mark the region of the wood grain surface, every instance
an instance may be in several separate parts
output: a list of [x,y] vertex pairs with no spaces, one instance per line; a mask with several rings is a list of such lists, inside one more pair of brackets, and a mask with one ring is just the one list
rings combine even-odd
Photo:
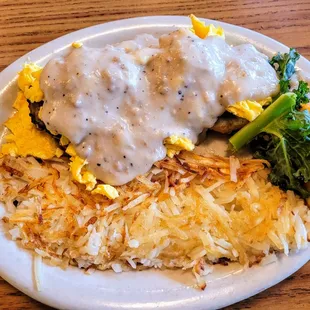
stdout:
[[[208,0],[145,0],[141,1],[123,0],[31,0],[0,0],[0,71],[22,55],[39,46],[49,41],[65,34],[82,28],[109,21],[139,16],[154,15],[186,15],[193,13],[201,17],[219,20],[249,28],[271,37],[291,47],[296,47],[301,54],[310,60],[310,0],[250,0],[244,1],[226,0],[222,1]],[[228,309],[310,309],[310,262],[299,271],[281,283],[256,296],[227,308]],[[51,309],[31,299],[8,284],[0,278],[0,309]]]

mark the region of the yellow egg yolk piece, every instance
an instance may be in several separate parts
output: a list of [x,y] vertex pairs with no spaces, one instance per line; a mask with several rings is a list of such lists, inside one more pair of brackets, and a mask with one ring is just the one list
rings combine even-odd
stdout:
[[164,140],[164,145],[166,146],[167,152],[167,156],[171,158],[172,158],[177,154],[178,154],[183,150],[192,151],[195,147],[191,140],[185,137],[180,137],[176,135],[172,135]]
[[105,184],[100,184],[90,193],[95,194],[100,194],[105,196],[109,198],[110,199],[114,199],[118,197],[119,197],[118,191],[113,186]]
[[204,22],[199,20],[195,15],[191,14],[190,17],[192,23],[192,27],[191,29],[199,38],[203,39],[209,36],[218,36],[223,38],[224,40],[225,38],[225,36],[223,28],[219,26],[220,27],[216,27],[212,24],[207,25],[206,26]]
[[59,157],[63,154],[63,150],[59,149],[57,143],[50,134],[38,130],[31,120],[30,111],[27,100],[23,93],[19,92],[13,107],[17,110],[12,117],[7,120],[4,125],[10,130],[10,133],[5,136],[5,142],[1,147],[1,154],[4,155],[8,154],[12,156],[20,156],[24,157],[28,156],[32,156],[43,159],[50,159],[56,156]]
[[263,111],[263,106],[270,104],[272,101],[272,99],[273,98],[269,97],[265,99],[260,101],[246,100],[242,100],[244,101],[237,102],[227,107],[227,111],[239,117],[247,119],[248,121],[252,121],[258,117]]
[[43,98],[44,96],[39,83],[40,76],[43,69],[35,64],[31,63],[27,64],[25,64],[23,70],[19,72],[18,77],[18,85],[19,87],[23,92],[26,98],[32,102],[39,102],[44,99]]

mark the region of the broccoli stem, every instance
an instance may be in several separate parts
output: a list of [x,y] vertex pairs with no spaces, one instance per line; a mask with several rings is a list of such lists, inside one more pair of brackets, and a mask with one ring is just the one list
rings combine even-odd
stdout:
[[229,139],[229,140],[235,151],[239,150],[246,144],[252,140],[255,136],[264,131],[265,127],[277,118],[285,114],[289,113],[296,104],[296,94],[288,92],[282,95],[264,111],[253,121],[245,126]]

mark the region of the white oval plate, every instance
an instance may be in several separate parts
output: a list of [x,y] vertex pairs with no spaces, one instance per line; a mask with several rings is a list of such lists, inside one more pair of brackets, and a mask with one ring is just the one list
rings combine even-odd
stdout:
[[[207,287],[204,292],[194,288],[195,282],[191,273],[178,270],[170,270],[166,271],[152,270],[116,274],[111,271],[102,272],[98,271],[91,275],[87,275],[76,268],[71,267],[65,271],[61,269],[42,264],[41,292],[37,291],[34,286],[32,264],[32,254],[18,247],[16,243],[10,240],[0,225],[0,275],[15,287],[32,297],[44,303],[57,308],[68,309],[205,309],[214,309],[229,305],[249,297],[262,291],[284,279],[296,271],[310,259],[310,247],[306,250],[288,257],[280,256],[277,262],[264,266],[257,266],[244,270],[238,264],[233,264],[227,267],[217,266],[212,274],[206,277]],[[190,22],[187,17],[163,16],[128,19],[104,24],[84,29],[67,35],[46,44],[22,57],[3,71],[0,76],[0,125],[8,116],[17,91],[16,80],[16,73],[21,69],[24,62],[30,60],[43,65],[53,56],[65,52],[70,46],[73,41],[80,41],[89,46],[102,46],[108,43],[114,43],[133,38],[136,34],[143,33],[159,34],[168,32],[178,27],[189,26]],[[228,42],[233,44],[247,42],[254,44],[257,48],[269,56],[278,51],[287,51],[287,47],[273,40],[258,33],[239,27],[215,21],[205,20],[207,23],[212,22],[224,28]],[[301,58],[298,64],[301,69],[310,72],[310,64],[305,58]],[[3,206],[0,211],[4,212]]]

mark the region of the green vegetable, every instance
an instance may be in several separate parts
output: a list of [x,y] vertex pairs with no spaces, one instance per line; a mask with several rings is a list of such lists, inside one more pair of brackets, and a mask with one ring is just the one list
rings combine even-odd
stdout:
[[290,90],[290,86],[289,81],[292,76],[295,72],[295,65],[297,61],[300,57],[300,55],[295,49],[291,48],[288,53],[281,54],[279,53],[273,57],[270,61],[270,64],[274,67],[277,72],[280,79],[280,93],[282,94],[287,92]]
[[288,93],[281,96],[262,113],[259,117],[235,134],[229,141],[237,151],[244,145],[251,141],[250,146],[254,151],[254,157],[266,159],[271,163],[272,169],[270,176],[271,182],[285,190],[293,190],[305,198],[310,196],[310,192],[305,188],[304,184],[310,181],[310,115],[308,111],[297,111],[295,108],[297,95],[292,93]]
[[235,151],[239,150],[261,132],[265,131],[265,128],[274,120],[284,114],[284,115],[291,111],[296,104],[296,95],[292,93],[287,93],[282,95],[273,103],[263,111],[261,115],[260,115],[253,121],[249,123],[234,135],[229,140]]
[[[280,81],[279,80],[280,91],[279,95],[286,93],[290,91],[290,80],[292,76],[295,72],[295,67],[296,63],[300,57],[300,55],[295,49],[291,48],[289,53],[280,54],[280,53],[276,54],[270,61],[270,63],[276,71],[279,77]],[[296,104],[296,109],[299,109],[301,104],[308,103],[309,99],[307,95],[310,91],[307,83],[303,81],[299,81],[298,89],[292,91],[297,95]]]
[[302,104],[308,103],[309,99],[307,95],[310,91],[307,83],[303,81],[299,81],[298,88],[290,92],[290,80],[295,71],[295,65],[300,56],[295,49],[290,49],[289,53],[277,54],[270,60],[270,64],[274,67],[279,77],[280,92],[277,100],[272,103],[260,116],[240,130],[229,140],[234,150],[238,151],[245,145],[249,143],[254,153],[254,157],[265,159],[270,162],[272,169],[270,176],[271,182],[285,190],[293,190],[303,197],[310,197],[310,190],[306,188],[305,183],[310,182],[310,114],[307,110],[303,111],[298,111]]
[[307,94],[310,93],[310,90],[307,83],[303,81],[299,81],[299,84],[297,89],[293,90],[297,97],[296,102],[296,109],[299,109],[301,105],[309,102],[309,98],[308,98]]
[[279,95],[286,93],[290,91],[290,84],[289,80],[284,80],[282,79],[279,81],[280,91]]

